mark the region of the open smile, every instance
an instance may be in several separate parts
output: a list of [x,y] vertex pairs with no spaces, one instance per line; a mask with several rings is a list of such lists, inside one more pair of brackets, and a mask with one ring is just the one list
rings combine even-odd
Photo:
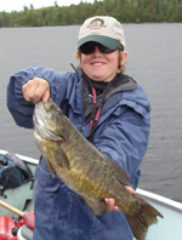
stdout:
[[91,65],[94,66],[99,67],[105,65],[105,63],[103,62],[92,62]]

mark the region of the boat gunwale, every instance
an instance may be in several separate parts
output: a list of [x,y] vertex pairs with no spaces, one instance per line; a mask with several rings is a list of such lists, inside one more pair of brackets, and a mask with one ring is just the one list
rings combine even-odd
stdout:
[[[39,161],[40,160],[31,157],[27,157],[27,156],[15,153],[16,156],[20,158],[20,159],[25,161],[26,162],[30,163],[34,165],[38,165]],[[0,154],[4,154],[4,155],[8,153],[9,153],[9,152],[5,150],[1,150],[0,148]]]
[[162,206],[170,208],[177,211],[178,213],[181,212],[182,214],[182,203],[176,201],[160,195],[155,193],[150,192],[139,188],[138,187],[137,192],[136,190],[138,196],[155,203]]

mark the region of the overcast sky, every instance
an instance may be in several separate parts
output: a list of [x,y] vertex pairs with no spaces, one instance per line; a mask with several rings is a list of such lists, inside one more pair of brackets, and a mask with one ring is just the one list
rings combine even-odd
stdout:
[[[54,6],[55,0],[1,0],[0,3],[0,11],[4,11],[8,12],[15,11],[19,11],[23,10],[24,6],[25,6],[29,7],[31,3],[32,5],[33,3],[34,8],[40,8],[48,6]],[[56,1],[59,6],[67,6],[71,4],[80,4],[81,0],[58,0]],[[93,2],[93,0],[82,0],[82,1],[83,2]]]

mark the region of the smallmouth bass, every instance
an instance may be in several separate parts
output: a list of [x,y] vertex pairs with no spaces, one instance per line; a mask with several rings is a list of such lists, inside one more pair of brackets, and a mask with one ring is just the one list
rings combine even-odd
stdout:
[[147,202],[136,195],[133,195],[123,186],[128,185],[129,178],[124,170],[116,163],[103,154],[92,144],[77,130],[59,107],[51,100],[45,104],[42,101],[35,105],[34,117],[34,137],[40,151],[46,160],[47,165],[53,177],[56,174],[69,188],[79,194],[84,199],[87,204],[96,215],[102,215],[107,211],[107,207],[104,198],[111,198],[115,199],[115,203],[124,213],[137,240],[144,240],[149,226],[157,222],[157,217],[163,217],[156,209],[147,203]]

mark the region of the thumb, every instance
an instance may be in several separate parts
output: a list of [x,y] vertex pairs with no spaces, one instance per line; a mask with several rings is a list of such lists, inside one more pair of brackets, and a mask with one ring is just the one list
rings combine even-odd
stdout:
[[48,102],[50,98],[50,90],[48,89],[44,94],[42,98],[42,100],[44,104]]

